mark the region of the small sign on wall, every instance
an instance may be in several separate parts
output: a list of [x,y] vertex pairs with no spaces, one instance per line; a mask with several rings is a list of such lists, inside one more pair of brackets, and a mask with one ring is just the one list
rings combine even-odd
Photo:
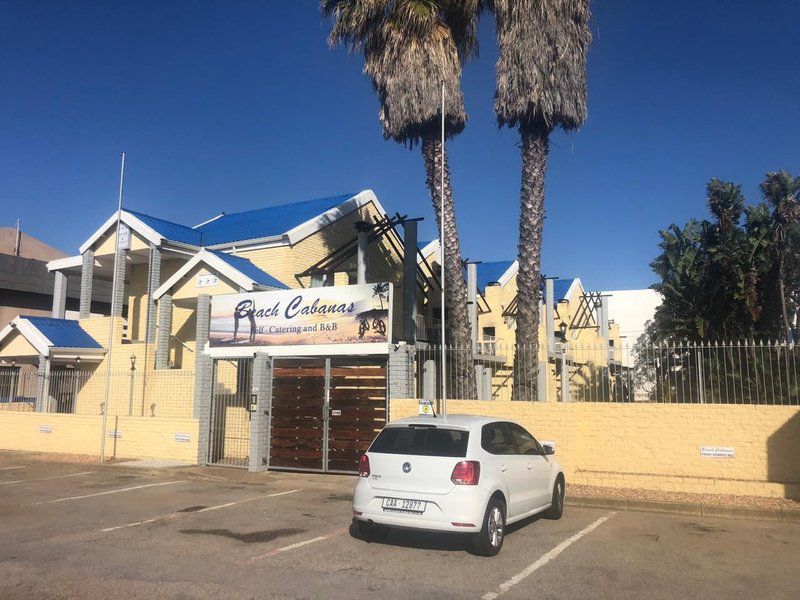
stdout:
[[174,439],[176,442],[180,442],[184,443],[190,441],[190,434],[188,433],[175,433],[174,435]]
[[215,275],[206,273],[202,273],[197,276],[196,287],[200,288],[207,287],[211,287],[217,285],[219,282],[219,278]]
[[700,449],[701,456],[705,457],[716,458],[735,458],[735,453],[734,448],[730,447],[721,447],[711,446],[707,447],[705,446]]
[[45,433],[52,433],[52,426],[50,425],[40,425],[39,430],[40,432]]
[[110,430],[108,433],[108,437],[118,439],[122,437],[122,432],[118,430]]

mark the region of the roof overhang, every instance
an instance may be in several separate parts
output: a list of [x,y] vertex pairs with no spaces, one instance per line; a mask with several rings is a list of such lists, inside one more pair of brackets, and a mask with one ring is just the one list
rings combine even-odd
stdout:
[[515,260],[503,274],[498,280],[498,282],[501,286],[505,286],[513,277],[517,275],[519,267],[518,260]]
[[245,291],[255,291],[268,290],[273,288],[259,284],[211,252],[201,249],[195,256],[188,261],[154,292],[153,299],[157,300],[165,294],[177,284],[196,266],[202,263],[219,273],[234,283]]
[[18,331],[41,356],[65,358],[68,356],[77,357],[96,357],[99,361],[107,351],[103,348],[81,348],[55,347],[52,341],[48,338],[36,327],[26,319],[17,316],[0,331],[0,343],[15,331]]
[[438,261],[439,247],[439,243],[438,239],[434,239],[427,244],[419,250],[418,263],[422,262],[424,257],[426,260],[429,256],[434,255],[434,260]]
[[[166,242],[177,247],[195,249],[199,247],[186,243],[173,241],[165,238],[158,232],[134,215],[122,209],[120,216],[120,220],[127,225],[134,231],[152,244],[159,246]],[[115,225],[117,218],[116,211],[111,217],[92,234],[86,242],[79,247],[81,255],[93,245]]]
[[387,214],[372,190],[364,190],[341,204],[287,231],[285,235],[288,239],[289,243],[294,244],[334,222],[368,204],[373,203],[382,216],[386,217]]

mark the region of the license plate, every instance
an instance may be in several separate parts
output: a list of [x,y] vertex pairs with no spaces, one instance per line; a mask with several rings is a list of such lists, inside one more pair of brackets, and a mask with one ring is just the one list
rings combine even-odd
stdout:
[[383,498],[382,508],[387,511],[418,513],[424,513],[426,506],[426,501],[392,498]]

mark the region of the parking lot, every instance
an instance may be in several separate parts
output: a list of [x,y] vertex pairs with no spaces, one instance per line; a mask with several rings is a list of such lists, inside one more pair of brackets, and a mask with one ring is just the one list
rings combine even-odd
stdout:
[[493,559],[472,556],[463,537],[394,531],[385,542],[368,544],[350,533],[352,477],[281,473],[251,474],[229,469],[195,468],[144,469],[92,463],[34,461],[22,454],[0,453],[0,598],[128,597],[355,598],[563,598],[580,597],[695,598],[796,598],[800,575],[800,524],[692,517],[569,507],[561,521],[534,519],[510,530],[501,554]]

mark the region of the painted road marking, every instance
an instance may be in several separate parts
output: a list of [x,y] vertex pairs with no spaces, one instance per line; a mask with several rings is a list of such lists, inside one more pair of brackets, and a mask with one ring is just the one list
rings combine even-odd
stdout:
[[347,531],[348,529],[344,528],[335,531],[327,535],[316,537],[311,539],[281,547],[262,555],[252,557],[249,561],[255,561],[264,559],[292,550],[314,543],[329,539],[329,538]]
[[132,491],[145,488],[170,485],[186,482],[182,480],[176,481],[162,482],[129,487],[78,496],[68,497],[34,503],[34,505],[38,505],[62,502],[89,498],[106,495]]
[[482,596],[482,600],[493,600],[513,587],[529,576],[537,570],[554,559],[564,551],[568,547],[601,525],[613,516],[616,512],[611,512],[600,518],[582,530],[556,546],[525,569],[499,586],[498,591],[494,592],[488,592]]
[[8,467],[4,467],[0,468],[0,471],[4,471],[13,470],[19,469],[26,468],[25,466],[10,466]]
[[100,531],[104,533],[143,525],[163,520],[167,520],[181,516],[186,516],[225,508],[256,500],[290,494],[301,491],[299,488],[294,490],[287,491],[265,495],[261,495],[229,503],[208,507],[192,512],[174,512],[148,519],[102,529]]
[[30,482],[46,481],[79,476],[88,474],[95,473],[94,471],[84,472],[74,473],[63,475],[40,478],[38,478],[0,482],[0,485],[7,485]]

